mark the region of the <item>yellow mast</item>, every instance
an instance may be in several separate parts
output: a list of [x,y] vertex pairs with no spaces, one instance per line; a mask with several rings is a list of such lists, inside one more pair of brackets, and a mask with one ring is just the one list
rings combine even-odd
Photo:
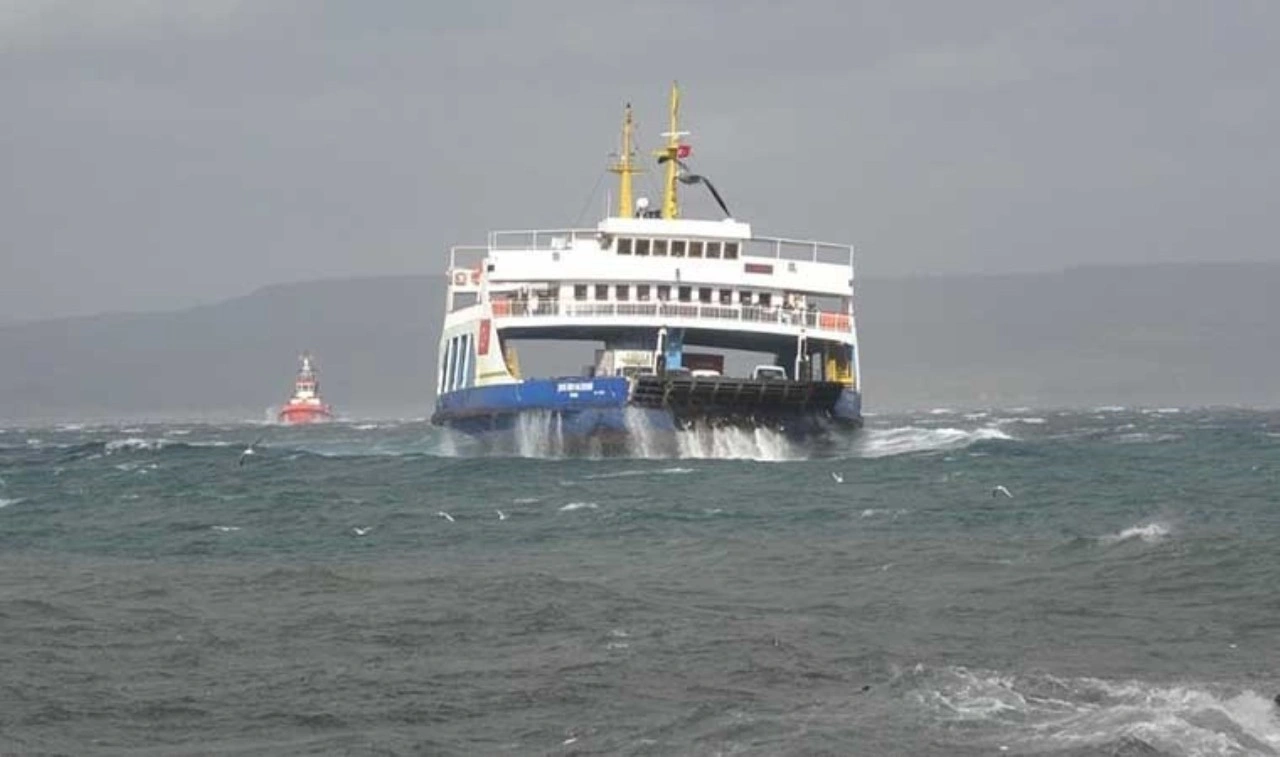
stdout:
[[678,131],[679,92],[678,84],[673,81],[671,89],[669,111],[669,130],[663,134],[667,139],[666,146],[654,153],[666,167],[661,217],[665,219],[673,219],[679,217],[679,209],[677,195],[677,179],[678,169],[677,160],[680,148],[680,137],[688,133]]
[[633,166],[632,158],[633,152],[632,144],[633,138],[633,120],[631,106],[629,102],[625,107],[621,149],[618,162],[609,167],[610,171],[619,174],[618,217],[630,217],[634,214],[632,183],[632,175],[640,170]]

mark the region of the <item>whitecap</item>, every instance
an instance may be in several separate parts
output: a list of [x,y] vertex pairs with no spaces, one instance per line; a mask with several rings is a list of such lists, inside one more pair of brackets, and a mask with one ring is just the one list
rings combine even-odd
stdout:
[[123,451],[157,450],[163,447],[168,443],[163,440],[157,439],[149,439],[137,437],[127,437],[118,439],[111,440],[106,443],[104,449],[107,454]]
[[672,475],[692,473],[695,470],[691,468],[672,467],[654,470],[639,469],[633,470],[627,470],[605,473],[588,475],[583,477],[584,480],[593,480],[619,478],[650,475]]
[[1134,432],[1130,433],[1120,434],[1112,437],[1110,441],[1120,444],[1156,444],[1177,441],[1182,438],[1179,434],[1167,433]]
[[598,509],[598,504],[593,502],[571,502],[559,508],[560,512],[565,512],[574,511],[582,509]]
[[1132,526],[1115,533],[1099,537],[1098,541],[1104,544],[1113,544],[1135,539],[1148,543],[1155,543],[1161,541],[1171,535],[1172,531],[1170,527],[1158,522],[1152,522],[1147,524]]
[[1162,686],[1134,680],[1114,681],[1092,678],[1062,678],[1046,674],[1011,675],[953,667],[931,672],[918,665],[914,673],[923,679],[911,698],[945,721],[979,724],[1000,728],[1000,741],[1030,748],[1099,749],[1130,740],[1139,742],[1162,754],[1273,755],[1280,746],[1280,728],[1271,699],[1250,689],[1234,690],[1209,684]]
[[915,425],[896,428],[870,430],[856,447],[860,457],[873,458],[904,454],[962,448],[977,442],[990,440],[1015,441],[1017,439],[994,425],[970,430],[955,428],[922,428]]
[[860,517],[864,518],[868,518],[887,515],[894,519],[906,514],[909,512],[905,509],[887,509],[870,508],[861,510]]
[[21,498],[0,498],[0,509],[8,507],[19,503],[25,500]]

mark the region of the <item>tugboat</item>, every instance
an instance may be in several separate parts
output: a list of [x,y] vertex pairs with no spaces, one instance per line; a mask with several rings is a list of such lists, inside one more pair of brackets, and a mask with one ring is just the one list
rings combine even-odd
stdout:
[[[620,152],[609,170],[619,176],[616,211],[593,228],[490,232],[487,245],[450,249],[445,319],[439,344],[435,410],[431,422],[477,436],[525,434],[531,424],[562,438],[613,438],[633,448],[658,436],[729,426],[753,432],[766,428],[791,438],[862,426],[859,356],[854,311],[854,253],[852,245],[759,236],[749,224],[732,218],[722,196],[706,177],[689,170],[691,149],[678,125],[679,90],[673,83],[665,141],[654,154],[663,177],[661,206],[651,209],[648,198],[633,196],[632,175],[642,170],[635,161],[632,108],[624,109]],[[594,359],[579,372],[534,378],[522,377],[514,345],[522,339],[595,342]],[[723,213],[720,219],[692,219],[682,216],[678,187],[702,184]],[[705,349],[757,352],[758,358],[733,377],[726,371],[725,354]]]
[[330,421],[333,417],[331,408],[322,401],[319,394],[318,380],[309,353],[305,353],[300,356],[300,367],[295,381],[294,394],[278,414],[278,422],[291,425],[317,423]]

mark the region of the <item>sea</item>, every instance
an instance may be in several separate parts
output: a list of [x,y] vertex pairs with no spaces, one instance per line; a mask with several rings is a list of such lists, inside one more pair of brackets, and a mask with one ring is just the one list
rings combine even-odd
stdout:
[[1280,753],[1280,411],[1109,407],[1086,409],[948,410],[869,416],[866,428],[809,448],[767,431],[693,429],[674,446],[615,455],[570,454],[547,425],[527,424],[517,445],[497,453],[418,420],[347,422],[298,429],[256,423],[16,426],[0,429],[0,755],[1001,755],[1226,756]]

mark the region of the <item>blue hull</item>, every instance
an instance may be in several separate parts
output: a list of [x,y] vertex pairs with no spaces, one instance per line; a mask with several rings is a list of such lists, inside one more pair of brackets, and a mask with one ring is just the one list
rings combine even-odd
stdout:
[[[622,377],[563,377],[548,379],[529,379],[519,383],[463,389],[440,396],[431,422],[475,435],[517,430],[531,418],[540,419],[554,418],[556,433],[569,437],[622,437],[636,433],[673,432],[689,427],[689,421],[680,419],[668,408],[635,406],[629,402],[630,382]],[[828,429],[833,425],[861,426],[861,398],[858,392],[846,388],[828,413],[773,417],[770,424],[790,436],[803,436]],[[707,419],[714,426],[715,419]]]

